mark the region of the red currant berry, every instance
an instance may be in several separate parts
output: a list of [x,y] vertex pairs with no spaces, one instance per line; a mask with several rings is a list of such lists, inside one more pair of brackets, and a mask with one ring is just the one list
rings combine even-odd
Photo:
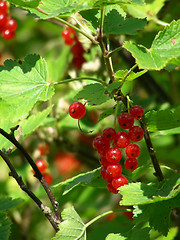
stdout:
[[127,160],[126,158],[124,165],[127,170],[134,171],[138,166],[138,162],[136,158],[128,158]]
[[73,29],[69,27],[68,29],[63,30],[62,35],[63,39],[64,37],[65,43],[65,44],[71,46],[75,40],[75,34],[76,34],[74,29]]
[[144,112],[143,108],[141,106],[137,105],[133,106],[130,110],[130,114],[134,117],[133,118],[137,119],[143,116]]
[[107,172],[107,168],[103,166],[102,166],[100,170],[100,173],[102,177],[105,181],[111,181],[112,179],[111,174],[110,176]]
[[74,57],[78,57],[83,55],[84,51],[84,50],[80,42],[79,41],[75,43],[75,44],[71,49],[71,51],[74,56]]
[[3,27],[4,28],[6,24],[7,20],[7,15],[6,14],[2,14],[1,12],[0,17],[0,27]]
[[47,183],[48,185],[52,184],[53,180],[53,178],[51,174],[46,173],[44,174],[43,175],[44,179]]
[[116,136],[116,132],[114,128],[107,128],[103,130],[103,132],[102,136],[106,138],[106,139],[110,141],[114,140],[115,136]]
[[114,194],[117,194],[119,192],[113,187],[111,182],[109,182],[108,181],[107,186],[108,191]]
[[86,109],[84,105],[82,103],[78,102],[75,102],[71,104],[69,108],[69,113],[72,118],[77,119],[82,119],[80,118],[84,117],[85,113],[86,113]]
[[122,148],[124,148],[128,146],[130,142],[130,139],[128,133],[121,131],[119,132],[118,133],[117,131],[116,136],[114,140],[114,143],[117,147]]
[[140,147],[136,144],[131,144],[127,146],[126,149],[126,155],[130,158],[137,158],[140,154]]
[[83,63],[86,62],[85,58],[81,55],[82,56],[74,57],[72,63],[75,69],[76,68],[78,70],[80,70]]
[[117,164],[109,165],[107,167],[107,174],[111,176],[113,178],[117,178],[121,175],[122,171],[122,167],[118,162]]
[[116,189],[117,189],[122,186],[126,185],[128,182],[125,176],[122,175],[117,178],[114,178],[112,181],[112,186]]
[[129,129],[133,126],[134,122],[134,120],[133,116],[129,113],[122,113],[118,118],[118,122],[120,126],[124,129]]
[[108,149],[107,148],[106,154],[106,158],[108,162],[113,163],[114,163],[114,164],[119,162],[121,160],[122,156],[122,154],[119,148],[113,147]]
[[48,166],[46,162],[44,160],[40,159],[36,161],[36,164],[40,172],[43,173],[45,172]]
[[100,156],[100,161],[101,165],[104,165],[102,166],[107,167],[109,164],[109,162],[108,162],[105,154],[103,153],[101,153]]
[[0,13],[6,13],[8,9],[8,6],[6,2],[4,1],[0,1]]
[[136,142],[140,141],[143,137],[144,133],[141,127],[137,126],[132,127],[129,131],[129,134],[130,140]]
[[45,144],[39,144],[38,149],[41,155],[48,155],[50,151],[50,148],[48,144],[44,143]]
[[17,22],[13,19],[9,19],[8,21],[7,19],[6,25],[6,29],[7,29],[12,32],[14,32],[16,30],[17,26]]
[[104,153],[110,146],[109,140],[108,142],[104,137],[100,136],[96,136],[98,137],[94,138],[93,143],[94,148],[100,153]]
[[15,33],[10,31],[7,29],[6,30],[2,32],[2,36],[4,40],[10,40],[14,38],[15,37]]

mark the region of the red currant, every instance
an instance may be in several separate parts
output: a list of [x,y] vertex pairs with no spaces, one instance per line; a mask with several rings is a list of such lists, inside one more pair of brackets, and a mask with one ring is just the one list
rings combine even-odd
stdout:
[[100,136],[97,136],[93,141],[93,145],[96,150],[100,153],[104,153],[110,146],[109,140],[108,142],[104,137]]
[[75,30],[69,27],[68,29],[63,30],[62,35],[63,39],[64,37],[65,43],[65,44],[71,46],[75,40],[75,34],[76,36]]
[[74,57],[72,63],[74,67],[75,68],[79,70],[80,70],[83,63],[87,61],[85,59],[82,55],[80,56]]
[[108,149],[107,148],[106,154],[106,158],[108,162],[113,163],[114,163],[114,164],[119,162],[121,160],[122,156],[122,154],[119,148],[113,147]]
[[8,21],[7,19],[6,25],[6,29],[7,29],[12,32],[14,32],[16,30],[17,26],[17,22],[13,19],[9,19]]
[[6,30],[2,32],[2,36],[4,40],[10,40],[14,38],[15,37],[15,33],[10,31],[7,29]]
[[49,154],[50,150],[50,148],[48,144],[44,143],[45,144],[39,144],[38,149],[41,155],[45,155]]
[[111,182],[109,182],[108,181],[107,186],[108,191],[114,194],[117,194],[119,192],[113,187]]
[[117,189],[122,186],[123,186],[128,183],[128,182],[125,176],[122,175],[117,178],[114,178],[112,181],[112,186],[116,189]]
[[143,137],[144,133],[141,127],[137,126],[132,127],[129,131],[129,134],[130,140],[136,142],[140,141]]
[[122,148],[124,148],[128,146],[130,142],[130,139],[128,133],[121,131],[119,132],[118,133],[117,131],[116,136],[114,140],[114,143],[117,147]]
[[107,128],[103,130],[103,132],[102,136],[106,138],[106,139],[110,141],[114,140],[115,136],[116,136],[116,132],[114,128]]
[[2,14],[1,12],[0,17],[0,27],[3,27],[4,28],[6,24],[7,20],[7,15],[6,14]]
[[53,182],[53,178],[51,174],[46,173],[44,174],[43,175],[44,179],[47,183],[49,185]]
[[48,166],[46,162],[42,159],[40,159],[36,161],[36,164],[40,172],[43,173],[45,172]]
[[133,126],[134,122],[134,120],[133,116],[129,113],[122,113],[118,118],[118,122],[120,126],[124,129],[129,129]]
[[138,166],[138,162],[136,158],[128,158],[127,160],[126,158],[124,165],[127,170],[134,171]]
[[117,178],[121,175],[122,171],[122,167],[118,162],[117,164],[109,165],[107,167],[107,174],[108,174],[113,178]]
[[75,102],[71,104],[69,108],[69,113],[72,118],[77,119],[82,119],[80,118],[84,117],[85,113],[86,113],[86,109],[84,105],[82,103],[78,102]]
[[8,6],[6,2],[4,1],[0,1],[0,13],[6,13],[8,9]]
[[109,162],[108,162],[105,154],[103,153],[101,153],[100,156],[100,162],[104,167],[108,167],[106,166],[109,165]]
[[130,110],[130,114],[136,119],[137,119],[143,116],[144,112],[143,108],[141,106],[137,105],[133,106]]
[[72,46],[71,51],[74,56],[75,57],[82,56],[84,52],[84,50],[80,42],[78,40],[73,47]]
[[126,154],[129,158],[133,158],[131,157],[137,158],[140,154],[140,147],[136,144],[131,144],[127,146],[126,149]]
[[107,168],[103,166],[102,166],[100,170],[100,173],[102,177],[105,181],[111,181],[112,180],[112,176],[107,173]]

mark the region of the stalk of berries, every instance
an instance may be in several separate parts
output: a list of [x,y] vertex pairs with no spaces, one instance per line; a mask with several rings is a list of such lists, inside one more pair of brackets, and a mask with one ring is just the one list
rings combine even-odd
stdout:
[[84,57],[83,58],[84,50],[84,49],[82,45],[79,41],[77,36],[75,30],[70,27],[68,27],[68,28],[62,31],[62,36],[66,45],[71,46],[72,46],[71,51],[73,55],[73,58],[72,63],[75,68],[79,70],[81,69],[82,64],[86,61]]
[[132,142],[137,142],[142,139],[144,134],[142,128],[138,126],[134,126],[134,119],[138,119],[141,118],[144,112],[141,106],[136,105],[131,108],[129,113],[122,113],[118,118],[118,122],[122,129],[126,129],[130,131],[128,133],[123,131],[116,132],[114,128],[107,128],[103,130],[102,136],[97,136],[93,141],[93,145],[100,155],[100,162],[102,166],[100,172],[102,177],[107,183],[107,188],[111,193],[118,194],[118,188],[128,183],[128,182],[125,176],[121,175],[122,171],[122,167],[119,163],[122,157],[121,149],[125,149],[126,154],[127,158],[124,163],[124,165],[127,170],[134,171],[138,167],[138,163],[137,158],[140,154],[140,149],[138,145]]
[[9,13],[9,7],[6,1],[0,1],[0,32],[4,40],[10,40],[14,38],[15,36],[15,31],[17,27],[17,22],[12,18],[11,17]]

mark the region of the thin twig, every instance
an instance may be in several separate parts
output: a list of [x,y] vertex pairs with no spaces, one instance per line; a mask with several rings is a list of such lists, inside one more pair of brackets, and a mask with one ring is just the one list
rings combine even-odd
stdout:
[[78,81],[89,80],[98,82],[105,86],[109,85],[105,82],[103,80],[91,77],[76,77],[78,78],[74,78],[66,79],[64,80],[59,82],[55,82],[54,85],[57,85],[66,83],[74,81]]
[[6,154],[0,150],[0,155],[4,160],[8,166],[10,170],[10,171],[9,175],[13,177],[16,181],[22,190],[28,194],[28,195],[36,204],[44,214],[51,224],[57,233],[58,230],[59,232],[58,224],[57,220],[50,208],[44,205],[39,198],[37,198],[35,194],[31,191],[29,189],[25,184],[22,179],[21,176],[20,177],[11,163],[7,155],[8,154]]
[[55,198],[48,184],[46,183],[45,182],[44,178],[39,170],[37,166],[31,157],[24,148],[16,139],[14,136],[14,129],[12,129],[10,134],[9,134],[2,129],[0,127],[0,134],[4,136],[6,138],[18,148],[23,155],[27,160],[28,162],[31,166],[35,173],[34,176],[39,180],[46,192],[51,202],[56,215],[58,220],[60,221],[60,212],[59,208],[58,203]]

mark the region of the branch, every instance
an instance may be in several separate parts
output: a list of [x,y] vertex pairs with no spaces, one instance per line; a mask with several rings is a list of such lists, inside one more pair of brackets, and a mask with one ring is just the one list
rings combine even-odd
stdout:
[[6,138],[17,147],[27,160],[28,162],[31,166],[35,173],[34,176],[39,180],[46,192],[51,202],[56,215],[58,220],[60,221],[61,220],[60,215],[59,205],[54,196],[49,186],[44,179],[44,178],[39,170],[37,166],[33,160],[27,152],[20,143],[16,140],[14,136],[14,132],[17,128],[18,126],[12,129],[11,128],[11,133],[9,134],[2,129],[0,127],[0,134],[4,136]]
[[37,198],[35,194],[28,189],[28,188],[23,181],[21,177],[21,175],[20,177],[11,163],[7,155],[8,154],[6,154],[0,150],[0,155],[4,160],[8,166],[10,170],[9,176],[12,176],[16,181],[22,190],[28,194],[28,195],[36,204],[44,214],[51,224],[57,233],[57,231],[59,231],[58,225],[59,223],[49,207],[45,206],[41,201],[39,198]]

